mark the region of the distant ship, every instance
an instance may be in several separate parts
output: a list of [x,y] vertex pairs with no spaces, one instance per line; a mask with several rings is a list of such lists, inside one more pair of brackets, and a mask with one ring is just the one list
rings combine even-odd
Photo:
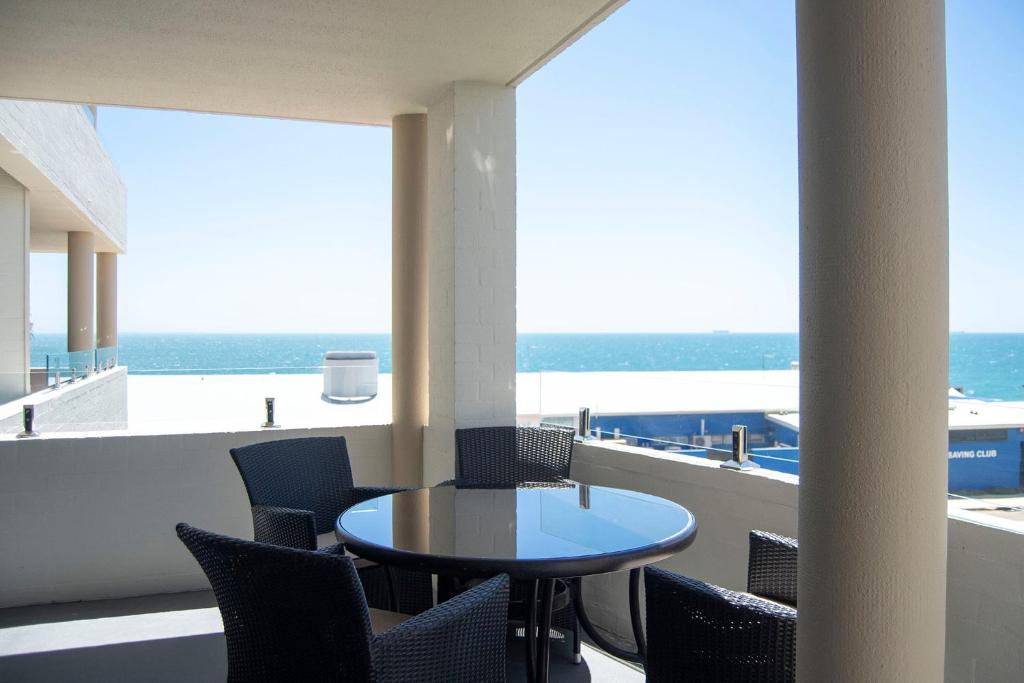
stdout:
[[715,334],[728,334],[731,332],[728,330],[713,330],[712,333]]

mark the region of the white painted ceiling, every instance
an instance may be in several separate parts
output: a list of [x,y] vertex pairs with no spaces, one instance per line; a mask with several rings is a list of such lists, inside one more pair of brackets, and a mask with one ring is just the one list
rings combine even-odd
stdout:
[[388,125],[395,114],[424,111],[447,83],[463,79],[515,85],[627,0],[303,0],[0,0],[0,97],[123,105]]

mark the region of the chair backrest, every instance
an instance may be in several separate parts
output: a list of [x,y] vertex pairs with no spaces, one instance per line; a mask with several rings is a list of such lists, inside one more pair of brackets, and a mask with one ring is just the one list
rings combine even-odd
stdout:
[[749,536],[748,577],[747,592],[793,606],[797,607],[797,578],[798,544],[796,539],[754,529]]
[[749,595],[728,590],[652,566],[644,568],[645,584],[647,647],[645,669],[648,683],[667,681],[738,681],[791,682],[795,680],[797,611],[792,608]]
[[223,620],[228,654],[228,681],[320,680],[325,681],[371,681],[371,628],[365,599],[353,562],[344,556],[272,546],[219,535],[180,523],[176,528],[179,537],[199,563],[212,585]]
[[231,449],[230,453],[244,481],[251,505],[272,506],[314,511],[317,535],[333,531],[338,514],[351,505],[352,476],[346,441],[343,436],[331,437],[312,437],[264,442]]
[[558,482],[569,478],[574,437],[572,428],[499,426],[492,427],[457,429],[455,434],[457,455],[456,468],[456,483],[460,485],[499,486],[512,486],[526,482]]

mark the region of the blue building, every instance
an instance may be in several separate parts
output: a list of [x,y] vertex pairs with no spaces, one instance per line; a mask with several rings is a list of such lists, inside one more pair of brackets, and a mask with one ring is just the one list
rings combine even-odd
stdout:
[[[749,448],[753,460],[764,468],[799,475],[799,414],[795,412],[735,412],[731,413],[713,413],[600,415],[592,419],[592,427],[602,439],[619,439],[628,444],[705,457],[716,457],[715,449],[727,450],[731,449],[731,430],[733,425],[748,426]],[[947,455],[949,466],[949,491],[954,492],[1004,492],[1024,490],[1024,407],[996,402],[951,398],[949,444]]]

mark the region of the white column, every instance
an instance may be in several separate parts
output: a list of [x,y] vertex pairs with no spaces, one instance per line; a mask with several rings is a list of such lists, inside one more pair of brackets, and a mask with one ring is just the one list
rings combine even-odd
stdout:
[[67,346],[69,352],[93,350],[95,344],[94,327],[94,308],[95,286],[94,276],[95,262],[95,238],[92,232],[68,232],[68,280],[67,284],[68,306]]
[[424,113],[395,116],[392,123],[392,468],[392,483],[404,486],[421,486],[423,478],[422,434],[428,418],[428,347],[427,176],[427,117]]
[[948,231],[944,11],[943,0],[847,0],[843,2],[797,1],[800,202],[801,482],[799,498],[799,568],[798,679],[804,681],[942,681],[944,673],[946,538],[948,329]]
[[105,347],[112,347],[117,345],[117,253],[102,252],[96,254],[96,346],[100,348]]
[[29,335],[29,256],[30,218],[28,190],[0,169],[0,404],[26,395],[29,391],[29,366],[30,356]]
[[454,475],[454,428],[515,424],[515,228],[516,222],[515,89],[484,83],[455,82],[428,111],[429,285],[429,423],[424,435],[424,483],[431,484]]

